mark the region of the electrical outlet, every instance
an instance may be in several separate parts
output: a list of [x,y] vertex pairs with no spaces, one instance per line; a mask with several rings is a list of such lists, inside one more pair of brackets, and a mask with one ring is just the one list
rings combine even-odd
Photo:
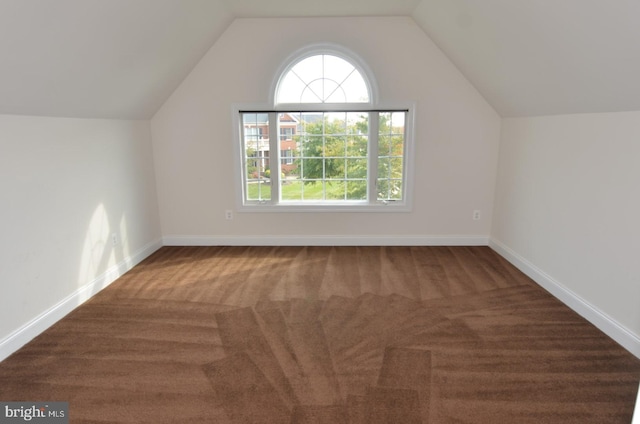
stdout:
[[233,220],[233,211],[231,210],[226,210],[225,213],[225,219],[228,220]]
[[113,246],[117,246],[119,242],[118,238],[117,233],[112,233],[111,237],[112,243]]
[[479,210],[474,210],[473,213],[473,220],[480,220],[481,216],[481,211]]

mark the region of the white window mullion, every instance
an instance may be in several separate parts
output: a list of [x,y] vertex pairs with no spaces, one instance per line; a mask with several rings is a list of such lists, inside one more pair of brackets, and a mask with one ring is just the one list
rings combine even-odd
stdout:
[[269,126],[269,148],[270,150],[269,159],[271,195],[271,204],[278,204],[280,201],[280,166],[279,133],[279,121],[277,112],[271,112],[268,114]]
[[246,127],[242,124],[244,124],[244,118],[242,114],[240,114],[239,123],[238,127],[240,133],[239,148],[239,157],[241,165],[241,175],[242,187],[241,192],[242,198],[244,203],[248,197],[248,169],[247,171],[248,165],[246,155],[247,144],[246,141]]
[[369,112],[369,118],[368,127],[369,131],[368,138],[368,167],[367,171],[368,189],[368,194],[367,198],[369,204],[373,204],[377,203],[377,191],[378,169],[378,155],[379,119],[379,112]]

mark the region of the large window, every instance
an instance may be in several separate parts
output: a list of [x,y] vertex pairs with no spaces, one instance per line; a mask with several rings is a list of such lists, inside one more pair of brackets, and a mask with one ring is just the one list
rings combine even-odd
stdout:
[[241,207],[256,210],[406,210],[409,206],[409,185],[411,126],[411,107],[380,108],[373,98],[371,80],[365,78],[363,68],[340,54],[331,54],[324,52],[297,58],[282,74],[275,89],[273,109],[252,110],[238,107],[239,146],[242,186]]

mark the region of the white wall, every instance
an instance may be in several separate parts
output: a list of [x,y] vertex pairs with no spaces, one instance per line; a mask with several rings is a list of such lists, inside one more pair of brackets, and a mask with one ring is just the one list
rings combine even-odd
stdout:
[[[462,243],[487,242],[490,229],[501,120],[496,113],[415,23],[411,18],[316,18],[310,19],[239,19],[232,24],[151,121],[162,231],[166,243],[236,243],[284,242],[316,243],[321,236],[330,237],[330,243],[341,237],[363,244],[369,241],[406,242],[413,236],[421,244],[433,236],[446,243],[459,236]],[[337,43],[358,54],[372,69],[377,81],[382,102],[416,101],[415,192],[413,212],[407,213],[236,213],[233,221],[224,220],[224,211],[236,205],[236,180],[239,171],[234,167],[231,109],[234,103],[267,103],[278,69],[289,55],[302,47],[319,42]],[[472,221],[473,209],[482,209],[483,220]]]
[[504,119],[503,123],[492,237],[498,250],[520,263],[544,286],[640,357],[640,246],[640,164],[640,112],[594,114]]
[[[0,190],[2,194],[0,259],[0,360],[129,268],[159,245],[160,234],[149,125],[149,121],[119,121],[13,116],[0,115]],[[118,245],[112,246],[111,233],[117,233]]]

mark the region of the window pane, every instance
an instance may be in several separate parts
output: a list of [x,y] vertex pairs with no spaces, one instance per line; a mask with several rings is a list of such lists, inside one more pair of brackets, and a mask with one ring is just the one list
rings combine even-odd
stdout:
[[331,80],[340,83],[350,76],[356,68],[351,64],[345,60],[335,56],[329,55],[323,55],[324,64],[324,73],[323,78]]
[[389,191],[389,181],[385,179],[379,179],[377,183],[377,193],[378,200],[384,200],[388,199]]
[[379,179],[378,182],[378,200],[402,200],[402,181],[393,179]]
[[323,141],[324,141],[322,136],[310,136],[302,136],[301,145],[302,152],[301,153],[303,157],[323,157],[323,153],[324,149]]
[[259,181],[255,180],[253,181],[248,181],[247,186],[247,200],[261,201],[262,200],[271,200],[271,188],[267,181],[263,180]]
[[377,187],[378,195],[378,200],[402,200],[403,187],[402,180],[404,173],[405,122],[406,116],[406,112],[380,112],[379,117],[378,156],[378,183]]
[[400,156],[400,158],[393,158],[389,159],[389,164],[390,168],[389,173],[390,178],[398,179],[399,178],[401,179],[403,175],[403,160]]
[[326,200],[344,200],[346,195],[345,190],[346,186],[344,181],[332,181],[326,183]]
[[323,55],[315,55],[302,60],[295,65],[292,70],[301,80],[307,82],[317,80],[323,78]]
[[350,179],[361,178],[367,178],[367,159],[347,159],[346,165],[347,165],[346,173],[346,177]]
[[347,140],[346,152],[347,156],[354,157],[367,157],[367,150],[368,138],[364,136],[350,136]]
[[385,158],[379,158],[378,161],[378,176],[381,180],[382,179],[390,178],[390,162],[389,158],[383,157]]
[[347,115],[348,129],[350,130],[350,134],[354,134],[366,136],[368,133],[368,124],[369,114],[364,112],[348,112]]
[[[281,184],[285,182],[285,179],[289,179],[292,175],[296,175],[296,171],[298,167],[296,160],[298,156],[299,128],[299,114],[289,113],[278,113],[277,121],[279,138],[278,136],[279,167],[279,171],[281,180]],[[275,166],[275,161],[271,163]]]
[[396,156],[398,157],[403,156],[404,140],[404,136],[394,136],[391,138],[390,149],[390,155],[392,156]]
[[281,185],[281,194],[282,200],[289,201],[298,201],[302,200],[303,188],[303,183],[298,180],[293,181],[287,181]]
[[342,158],[332,158],[330,159],[325,159],[325,179],[345,179],[345,160]]
[[389,135],[381,134],[379,136],[378,152],[379,156],[389,156],[391,153],[391,138]]
[[[367,176],[368,126],[369,112],[325,112],[295,113],[285,112],[279,114],[279,126],[280,158],[281,168],[285,175],[281,180],[281,197],[282,201],[355,200],[367,200]],[[294,134],[291,140],[284,120],[298,124],[291,130]],[[287,157],[292,157],[292,164],[287,165]]]
[[402,200],[402,181],[393,179],[388,181],[387,182],[387,188],[386,199],[391,200]]
[[362,180],[363,181],[347,181],[347,200],[366,200],[367,196],[367,185],[366,181]]
[[280,81],[278,95],[278,103],[299,103],[301,100],[301,94],[305,88],[306,85],[295,73],[291,72]]
[[245,178],[245,187],[246,199],[255,201],[266,200],[270,200],[271,192],[268,180],[269,160],[269,123],[268,114],[264,113],[245,113],[242,117],[244,138],[243,143],[243,149],[244,153],[243,158]]
[[303,185],[303,200],[324,200],[324,185],[322,181],[314,181],[312,182],[305,182]]
[[324,159],[303,159],[302,162],[301,173],[301,177],[306,180],[319,179],[324,178]]
[[325,157],[345,157],[346,137],[340,136],[329,136],[325,138]]
[[324,96],[324,87],[323,80],[315,80],[306,85],[301,94],[299,102],[302,103],[322,103]]
[[347,100],[347,94],[342,86],[336,85],[331,82],[329,83],[325,83],[325,89],[327,93],[329,93],[325,99],[325,102],[330,103],[345,103]]
[[359,71],[355,70],[342,84],[345,89],[346,98],[346,102],[352,103],[365,102],[369,102],[369,95],[367,86],[364,79]]

